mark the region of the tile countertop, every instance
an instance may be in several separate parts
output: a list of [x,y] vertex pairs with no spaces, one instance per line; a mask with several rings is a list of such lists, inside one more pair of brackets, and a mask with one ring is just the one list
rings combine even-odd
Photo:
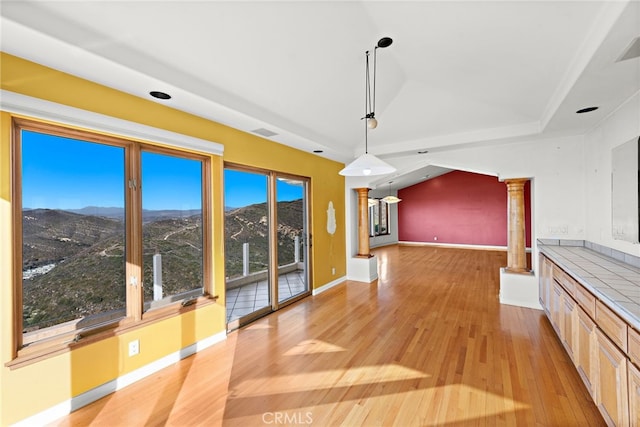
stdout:
[[539,242],[538,246],[539,250],[586,288],[636,330],[640,331],[640,268],[621,261],[583,246],[546,245]]

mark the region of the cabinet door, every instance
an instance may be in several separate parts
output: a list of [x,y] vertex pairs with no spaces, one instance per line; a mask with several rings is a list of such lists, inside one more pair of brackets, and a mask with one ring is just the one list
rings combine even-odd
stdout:
[[567,294],[563,292],[562,317],[562,330],[561,337],[563,345],[575,365],[575,352],[574,321],[575,310],[578,308],[572,298]]
[[575,340],[574,355],[574,362],[581,377],[591,396],[594,397],[595,389],[593,382],[595,365],[594,360],[594,355],[596,347],[595,322],[578,306],[576,306]]
[[552,277],[552,265],[551,261],[541,254],[539,258],[539,262],[541,273],[539,279],[539,299],[543,309],[548,317],[550,313],[550,292]]
[[550,314],[551,322],[558,336],[562,339],[562,335],[563,327],[562,325],[564,318],[562,314],[563,312],[563,307],[564,303],[563,298],[564,290],[558,283],[553,280],[550,295]]
[[628,364],[629,374],[629,405],[630,425],[633,427],[640,427],[640,370],[630,363]]
[[596,327],[596,376],[597,380],[596,385],[596,404],[608,425],[619,426],[625,426],[629,425],[628,393],[627,384],[628,377],[627,370],[627,361],[625,355]]

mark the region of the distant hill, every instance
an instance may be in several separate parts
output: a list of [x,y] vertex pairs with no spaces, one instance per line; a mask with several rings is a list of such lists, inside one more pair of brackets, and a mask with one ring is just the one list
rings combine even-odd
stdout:
[[[124,208],[112,207],[100,207],[90,206],[79,209],[70,209],[65,211],[85,215],[96,216],[124,220]],[[146,222],[155,220],[161,218],[180,218],[189,217],[195,215],[199,215],[200,210],[145,210],[143,212],[143,221]]]
[[[243,253],[242,249],[243,243],[249,243],[250,253],[250,272],[260,271],[266,269],[268,264],[268,239],[267,206],[265,202],[235,209],[225,212],[225,265],[227,277],[234,277],[242,274]],[[302,210],[302,199],[278,203],[278,260],[280,266],[294,262],[294,237],[301,235],[303,215]]]
[[[86,215],[61,210],[34,209],[23,211],[23,318],[26,331],[36,329],[98,313],[125,308],[126,299],[124,225],[121,219],[102,216]],[[160,252],[163,256],[163,278],[165,294],[177,293],[201,286],[202,258],[202,223],[200,215],[186,216],[189,212],[176,211],[175,217],[159,217],[143,225],[143,253],[145,292],[145,301],[152,300],[152,256]]]
[[[123,309],[125,305],[125,255],[123,210],[119,208],[89,207],[77,210],[23,209],[23,279],[24,329],[28,331],[106,311]],[[202,260],[202,219],[199,211],[162,210],[144,212],[143,237],[143,250],[145,301],[152,300],[152,256],[157,253],[162,254],[164,287],[167,293],[181,292],[201,285]],[[268,264],[268,241],[267,208],[265,203],[225,211],[225,252],[227,277],[242,275],[242,243],[250,243],[251,271],[265,270]],[[278,253],[280,266],[294,261],[294,237],[300,235],[302,226],[302,200],[278,203]]]

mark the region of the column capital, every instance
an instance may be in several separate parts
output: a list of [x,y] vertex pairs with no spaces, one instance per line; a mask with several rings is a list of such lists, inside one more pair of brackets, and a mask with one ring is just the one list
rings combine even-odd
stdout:
[[510,191],[512,190],[516,190],[521,188],[523,189],[525,184],[530,180],[526,178],[517,178],[515,179],[505,179],[504,182],[507,186]]

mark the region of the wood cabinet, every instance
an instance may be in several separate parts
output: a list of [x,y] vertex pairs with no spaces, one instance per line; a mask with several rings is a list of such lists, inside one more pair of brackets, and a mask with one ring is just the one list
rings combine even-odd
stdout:
[[596,345],[596,337],[595,333],[596,325],[590,316],[578,305],[576,308],[575,336],[576,344],[574,348],[574,362],[579,374],[581,377],[591,396],[595,395],[594,377],[595,373],[595,368],[594,357]]
[[640,332],[633,328],[606,304],[596,297],[584,286],[541,254],[540,264],[540,301],[561,342],[572,360],[579,374],[607,424],[613,426],[633,426],[640,427]]
[[574,320],[576,316],[576,309],[577,307],[573,299],[566,293],[563,294],[562,332],[561,336],[562,342],[571,359],[575,361],[575,346],[576,342],[574,335],[575,326],[574,325]]
[[551,284],[553,280],[552,273],[553,275],[553,263],[547,258],[544,255],[540,254],[539,259],[539,267],[541,272],[539,279],[539,301],[548,317],[549,315]]
[[632,363],[633,363],[640,368],[640,333],[632,328],[628,328],[628,355]]
[[551,285],[550,300],[550,318],[552,325],[561,339],[563,334],[563,324],[564,316],[563,318],[564,304],[564,291],[561,285],[554,280],[553,280]]
[[628,348],[627,327],[626,323],[621,319],[610,309],[600,301],[596,301],[596,317],[595,319],[598,326],[620,349],[626,353]]
[[629,405],[629,422],[632,427],[640,427],[640,370],[631,363],[628,363],[628,369]]
[[598,327],[596,330],[596,371],[598,375],[598,379],[596,382],[595,401],[600,411],[608,425],[625,426],[629,424],[628,387],[627,359],[625,354],[615,346],[612,342]]
[[587,290],[583,287],[578,285],[574,287],[574,294],[575,300],[592,319],[595,319],[596,315],[596,298]]

